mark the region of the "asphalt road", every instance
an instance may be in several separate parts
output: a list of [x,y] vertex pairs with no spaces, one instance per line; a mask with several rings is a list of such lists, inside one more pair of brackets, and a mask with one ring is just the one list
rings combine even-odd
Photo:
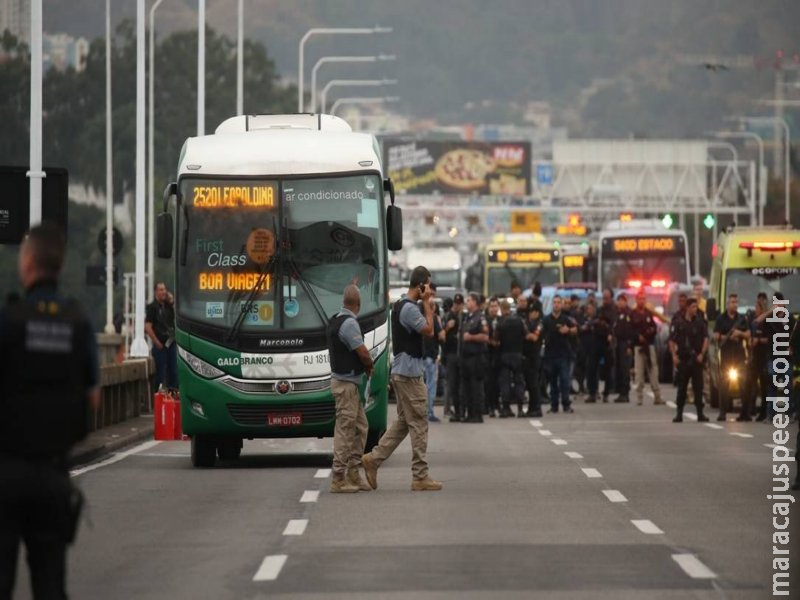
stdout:
[[[74,473],[90,501],[89,516],[70,555],[69,588],[73,599],[245,598],[372,598],[741,599],[772,598],[771,461],[772,426],[761,423],[672,423],[673,410],[647,399],[645,406],[577,403],[575,415],[547,415],[541,419],[489,419],[483,424],[431,424],[429,454],[432,475],[445,483],[442,492],[410,492],[410,448],[407,441],[379,471],[379,490],[364,494],[328,494],[331,440],[276,440],[247,442],[242,459],[205,471],[190,467],[188,442],[147,443]],[[800,565],[800,503],[791,518],[796,566]],[[27,576],[21,568],[16,598],[29,598]],[[800,598],[799,585],[789,597]],[[664,397],[675,398],[671,386]]]

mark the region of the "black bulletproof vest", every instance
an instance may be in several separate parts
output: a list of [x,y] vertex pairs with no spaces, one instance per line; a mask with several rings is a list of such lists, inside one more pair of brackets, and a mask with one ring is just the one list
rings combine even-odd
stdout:
[[364,367],[355,351],[349,350],[339,337],[339,331],[342,325],[347,319],[352,317],[348,315],[342,314],[334,317],[330,320],[327,331],[328,337],[328,344],[330,355],[332,372],[341,375],[359,375],[365,372]]
[[414,358],[423,358],[423,340],[421,335],[416,332],[409,332],[400,322],[400,313],[403,306],[408,303],[414,304],[411,300],[404,298],[393,305],[391,317],[392,335],[392,349],[394,354],[405,353]]
[[87,433],[87,379],[90,367],[88,349],[90,326],[77,304],[60,300],[42,300],[35,302],[22,301],[7,307],[7,333],[0,342],[0,360],[5,362],[9,375],[0,384],[0,453],[36,458],[59,458],[64,456],[73,444],[84,438]]
[[498,334],[501,342],[500,351],[503,354],[521,354],[523,351],[524,338],[523,323],[521,318],[517,315],[512,313],[500,321],[498,328]]

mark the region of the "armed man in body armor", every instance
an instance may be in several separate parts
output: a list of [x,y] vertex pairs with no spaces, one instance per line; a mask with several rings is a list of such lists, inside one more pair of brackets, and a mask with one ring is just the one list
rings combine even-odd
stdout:
[[649,374],[650,387],[654,395],[654,405],[664,404],[660,394],[658,367],[655,348],[655,341],[657,330],[657,325],[650,310],[646,305],[646,293],[641,289],[636,296],[636,307],[631,313],[631,327],[633,334],[634,356],[634,365],[636,384],[637,405],[642,405],[645,379]]
[[486,375],[484,381],[485,405],[484,412],[493,418],[501,412],[499,404],[500,390],[500,349],[496,334],[501,318],[499,301],[495,296],[489,300],[486,316],[487,320],[489,341],[487,348],[487,358]]
[[446,388],[445,415],[450,415],[450,422],[460,421],[463,410],[460,391],[461,371],[461,350],[464,315],[464,300],[462,294],[455,293],[451,310],[444,317],[445,340],[443,350],[443,354],[445,361],[447,390]]
[[[395,390],[397,405],[397,417],[372,451],[362,456],[362,463],[368,483],[373,489],[377,489],[377,471],[381,464],[388,459],[401,442],[410,434],[412,451],[412,491],[437,491],[442,489],[442,484],[430,478],[426,455],[428,440],[427,391],[423,378],[424,369],[422,338],[434,336],[433,309],[429,301],[431,295],[430,284],[431,278],[430,273],[424,266],[418,266],[411,272],[410,285],[407,294],[392,307],[391,318],[392,345],[394,354],[391,370],[391,381]],[[421,308],[418,304],[421,299]]]
[[73,445],[87,434],[88,408],[99,406],[97,351],[90,324],[77,303],[61,297],[57,291],[57,279],[64,261],[65,241],[61,228],[45,223],[31,229],[20,248],[18,270],[26,297],[0,311],[0,433],[0,598],[10,598],[13,592],[20,541],[25,543],[34,598],[66,598],[66,548],[74,539],[83,496],[72,486],[67,467],[68,452]]
[[[750,340],[750,332],[744,315],[738,315],[738,295],[730,294],[728,298],[726,312],[716,319],[714,329],[714,337],[720,351],[719,362],[719,398],[720,410],[717,421],[725,421],[727,417],[727,412],[731,410],[732,387],[738,382],[740,390],[746,390],[746,373],[744,367],[747,359],[745,345]],[[737,421],[751,421],[750,415],[749,394],[739,392],[742,399],[742,407]]]
[[703,414],[703,374],[705,358],[708,348],[708,330],[705,320],[698,315],[697,302],[696,298],[688,298],[685,316],[674,324],[669,342],[673,357],[673,363],[677,370],[676,379],[677,389],[677,413],[673,421],[677,423],[682,422],[683,411],[687,395],[687,388],[690,381],[694,390],[695,405],[699,422],[705,422],[709,419]]
[[495,334],[495,338],[499,344],[500,385],[502,398],[502,406],[500,417],[504,418],[515,416],[510,407],[512,392],[517,408],[517,416],[521,418],[525,417],[523,408],[525,388],[525,381],[523,347],[528,331],[524,320],[516,312],[512,313],[508,302],[504,300],[500,303],[502,318]]
[[617,296],[617,309],[616,320],[613,327],[613,335],[616,343],[615,354],[616,374],[615,378],[617,385],[618,397],[613,401],[617,403],[629,403],[631,361],[632,355],[632,345],[634,334],[631,324],[631,311],[628,306],[626,294],[622,293]]
[[542,320],[542,306],[538,300],[532,299],[529,305],[529,310],[526,322],[528,332],[523,347],[525,380],[528,393],[528,408],[527,417],[541,417],[541,389],[540,376],[541,372],[542,334],[543,329]]
[[468,313],[467,319],[463,324],[461,387],[462,406],[466,409],[465,423],[482,423],[484,398],[483,380],[485,376],[485,352],[489,340],[487,320],[480,308],[480,299],[478,294],[470,293],[467,298],[466,306]]
[[[357,317],[361,305],[359,288],[351,284],[344,291],[342,310],[330,321],[327,331],[331,370],[331,389],[335,400],[336,414],[333,448],[332,480],[330,489],[332,493],[367,491],[371,489],[360,477],[358,470],[368,434],[368,424],[358,389],[364,373],[370,378],[374,367],[371,355],[365,345]],[[365,389],[365,396],[370,392]]]

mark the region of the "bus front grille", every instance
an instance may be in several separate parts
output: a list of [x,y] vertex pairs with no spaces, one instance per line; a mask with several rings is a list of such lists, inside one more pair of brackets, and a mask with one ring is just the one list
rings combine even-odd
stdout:
[[228,404],[227,408],[232,419],[239,425],[254,426],[260,426],[267,425],[268,414],[301,414],[303,424],[313,424],[327,422],[335,418],[335,405],[333,401],[287,404],[278,405],[265,403],[249,404]]
[[[221,380],[222,383],[241,392],[249,394],[277,394],[275,389],[276,381],[243,380],[226,377]],[[318,380],[293,382],[291,389],[288,393],[309,392],[326,390],[330,388],[330,377]]]

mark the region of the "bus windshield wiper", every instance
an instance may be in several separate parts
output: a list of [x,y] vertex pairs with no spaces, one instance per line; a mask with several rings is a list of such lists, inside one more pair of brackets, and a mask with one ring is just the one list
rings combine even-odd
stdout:
[[[281,266],[285,261],[293,272],[292,274],[299,283],[311,302],[311,303],[323,326],[327,326],[328,320],[321,302],[309,283],[302,274],[289,251],[287,256],[282,258]],[[288,248],[291,252],[291,244],[289,241],[287,220],[284,216],[283,225],[283,233],[282,237],[286,242]],[[285,269],[281,268],[281,276],[283,276]],[[291,281],[288,287],[291,294]]]
[[265,280],[271,273],[277,257],[281,254],[279,250],[268,260],[254,285],[247,291],[247,298],[242,307],[226,337],[227,341],[232,341],[239,332],[246,317],[254,304],[255,298],[262,286]]

